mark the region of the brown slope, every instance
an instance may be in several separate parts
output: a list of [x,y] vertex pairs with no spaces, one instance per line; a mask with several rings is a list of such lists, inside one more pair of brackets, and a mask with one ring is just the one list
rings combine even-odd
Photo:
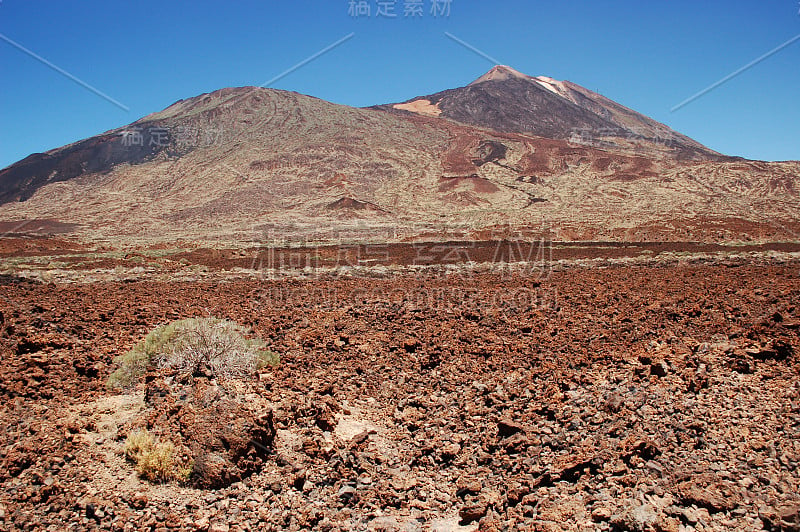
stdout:
[[576,143],[611,149],[638,152],[651,156],[664,156],[685,160],[726,160],[717,153],[660,123],[600,95],[571,82],[555,80],[544,76],[534,77],[523,74],[507,66],[497,66],[467,86],[413,99],[403,103],[378,107],[387,110],[396,110],[444,118],[503,132],[525,133],[555,139],[569,139]]
[[0,171],[0,204],[15,201],[24,201],[31,197],[35,191],[49,183],[69,180],[88,173],[103,173],[120,164],[139,164],[154,159],[160,152],[169,151],[170,146],[159,141],[155,142],[152,134],[153,128],[159,127],[158,122],[140,122],[143,132],[141,144],[124,146],[121,133],[117,131],[110,132],[43,153],[36,153]]
[[[46,154],[50,161],[71,161],[75,176],[53,181],[18,171],[28,199],[0,205],[0,222],[46,219],[74,228],[82,238],[121,240],[128,242],[172,241],[180,238],[233,241],[296,238],[318,240],[409,238],[432,233],[457,238],[472,238],[493,227],[510,226],[534,232],[545,226],[559,239],[784,239],[797,229],[799,163],[683,162],[667,155],[607,149],[516,133],[504,133],[422,115],[352,108],[289,92],[240,87],[183,100],[128,127]],[[153,124],[168,131],[169,143],[164,149],[137,159],[135,148],[115,158],[97,157],[92,149],[77,150],[73,147],[113,144],[122,131]]]
[[[614,124],[592,113],[588,113],[573,103],[525,79],[514,78],[500,79],[490,78],[461,88],[447,90],[428,96],[412,99],[407,102],[427,101],[441,112],[439,116],[463,123],[507,133],[525,133],[550,138],[568,139],[575,128],[595,130],[612,127]],[[412,111],[406,104],[395,104],[393,108]]]

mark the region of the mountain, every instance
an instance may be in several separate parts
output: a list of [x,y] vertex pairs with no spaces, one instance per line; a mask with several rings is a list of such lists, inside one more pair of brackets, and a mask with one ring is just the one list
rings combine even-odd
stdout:
[[[529,78],[507,68],[495,68],[468,87],[443,92],[441,99],[413,99],[406,103],[361,110],[290,92],[249,87],[224,89],[183,100],[131,124],[64,147],[31,156],[0,171],[0,227],[55,227],[77,239],[138,244],[186,239],[235,243],[258,241],[364,241],[485,238],[495,233],[550,236],[562,240],[787,240],[798,231],[798,162],[768,163],[723,157],[675,133],[671,147],[653,137],[667,134],[666,127],[565,81],[562,95],[544,87],[542,78]],[[608,127],[609,123],[650,129],[641,138],[614,137],[577,142],[567,134],[575,127]],[[502,106],[489,95],[505,98]]]
[[397,110],[447,118],[463,123],[505,132],[525,133],[555,139],[568,139],[574,142],[618,149],[637,149],[652,154],[667,150],[673,158],[703,160],[721,160],[720,155],[697,142],[672,130],[668,127],[602,96],[569,81],[558,81],[545,76],[534,77],[523,74],[507,66],[497,66],[467,86],[413,99],[386,107]]

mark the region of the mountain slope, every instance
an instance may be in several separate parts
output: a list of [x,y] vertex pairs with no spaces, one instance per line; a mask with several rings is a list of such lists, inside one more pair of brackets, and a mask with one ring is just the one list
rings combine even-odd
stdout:
[[[232,88],[183,100],[132,124],[62,148],[32,156],[0,172],[1,193],[0,222],[12,223],[45,219],[83,239],[137,243],[183,239],[231,242],[277,240],[329,241],[476,238],[504,228],[525,235],[546,234],[559,239],[662,240],[707,240],[788,239],[798,230],[800,163],[764,163],[736,160],[682,160],[669,151],[600,147],[516,132],[502,132],[443,119],[427,108],[423,113],[389,109],[356,109],[293,93],[259,88]],[[530,81],[515,77],[476,83],[480,91],[497,83],[524,82],[521,110],[529,103],[558,105],[594,125],[613,122],[586,111]]]
[[722,159],[717,153],[653,120],[576,84],[545,77],[531,77],[506,66],[497,66],[467,86],[413,99],[403,103],[381,107],[452,119],[464,123],[505,132],[526,133],[556,139],[568,139],[576,143],[616,149],[637,149],[653,156],[667,150],[669,156],[682,159],[713,160]]

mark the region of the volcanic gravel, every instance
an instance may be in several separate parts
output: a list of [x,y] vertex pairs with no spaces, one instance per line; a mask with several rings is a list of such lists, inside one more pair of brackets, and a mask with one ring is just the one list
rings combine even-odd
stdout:
[[[40,284],[11,277],[0,278],[0,530],[572,530],[800,530],[800,383],[798,376],[800,280],[797,264],[767,265],[693,265],[575,269],[546,276],[500,275],[401,276],[385,279],[155,283]],[[126,424],[143,409],[142,386],[131,395],[117,395],[104,389],[114,361],[159,324],[185,317],[212,315],[231,319],[254,329],[282,359],[278,368],[262,370],[250,387],[272,412],[277,436],[261,471],[223,489],[205,490],[143,482],[121,455]]]

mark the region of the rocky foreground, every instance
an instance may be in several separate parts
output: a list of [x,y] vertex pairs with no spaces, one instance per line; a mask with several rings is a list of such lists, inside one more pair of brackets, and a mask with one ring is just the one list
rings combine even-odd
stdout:
[[[798,375],[800,280],[797,264],[727,265],[685,265],[566,270],[543,278],[513,274],[316,281],[41,284],[5,277],[0,285],[0,529],[5,530],[530,530],[800,530],[800,382]],[[121,452],[131,421],[154,407],[142,384],[135,393],[116,395],[103,387],[114,357],[127,351],[156,325],[184,317],[211,315],[227,318],[253,328],[281,358],[279,367],[263,369],[239,400],[255,406],[274,432],[260,470],[217,490],[173,484],[156,485],[140,480]]]

